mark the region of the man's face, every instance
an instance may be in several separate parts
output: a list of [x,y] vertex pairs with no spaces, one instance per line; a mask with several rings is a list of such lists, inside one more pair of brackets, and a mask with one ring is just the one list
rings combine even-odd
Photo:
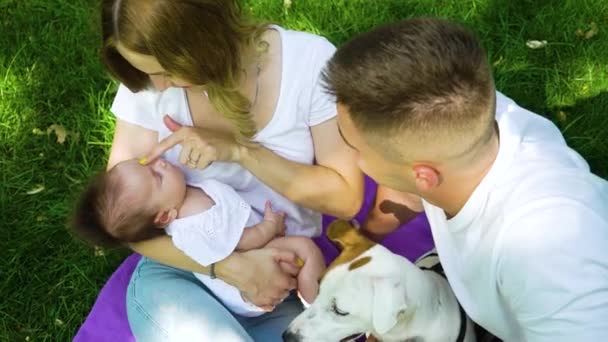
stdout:
[[393,150],[399,150],[394,146],[389,145],[395,144],[394,139],[386,137],[383,142],[381,137],[372,139],[373,143],[364,137],[361,131],[357,129],[352,121],[347,107],[339,103],[337,107],[338,115],[338,124],[341,135],[347,144],[357,152],[357,164],[362,171],[380,184],[399,191],[406,192],[415,192],[415,190],[412,167],[406,161],[400,162],[387,159],[382,153],[378,152],[389,147]]

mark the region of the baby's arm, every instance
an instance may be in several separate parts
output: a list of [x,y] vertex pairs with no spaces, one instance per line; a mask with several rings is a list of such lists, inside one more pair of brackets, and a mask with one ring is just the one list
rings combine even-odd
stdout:
[[319,281],[326,268],[324,258],[320,250],[314,242],[309,238],[299,236],[278,237],[268,243],[266,247],[270,247],[293,252],[303,261],[303,265],[297,276],[297,285],[300,295],[308,304],[312,303],[318,294],[319,286]]
[[236,249],[242,251],[261,248],[262,247],[275,237],[280,235],[284,235],[285,227],[285,214],[281,213],[273,212],[271,207],[270,202],[266,202],[263,221],[256,225],[245,228],[240,240],[237,245]]

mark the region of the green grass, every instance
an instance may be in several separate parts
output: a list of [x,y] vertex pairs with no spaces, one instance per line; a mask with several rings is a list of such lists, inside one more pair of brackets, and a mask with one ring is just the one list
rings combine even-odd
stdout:
[[[104,73],[96,54],[98,46],[96,0],[0,0],[0,161],[0,341],[64,341],[70,339],[84,319],[103,283],[126,254],[122,252],[109,252],[104,256],[96,256],[90,248],[74,241],[66,232],[65,223],[73,198],[90,174],[103,168],[110,144],[113,119],[108,109],[117,86]],[[608,176],[608,56],[608,3],[604,0],[333,0],[293,0],[289,9],[279,0],[250,0],[245,3],[256,16],[296,29],[322,34],[338,45],[353,35],[379,24],[417,15],[443,16],[464,23],[480,36],[486,47],[495,72],[497,87],[526,107],[551,119],[562,129],[569,143],[587,159],[595,172],[604,177]],[[59,124],[79,136],[70,135],[63,144],[57,142],[54,134],[33,134],[36,129],[44,132],[51,124]],[[592,21],[600,28],[597,36],[587,40],[575,36],[576,29],[587,30]],[[525,47],[526,40],[548,40],[546,48],[534,50]],[[29,196],[27,192],[41,185],[45,190]]]

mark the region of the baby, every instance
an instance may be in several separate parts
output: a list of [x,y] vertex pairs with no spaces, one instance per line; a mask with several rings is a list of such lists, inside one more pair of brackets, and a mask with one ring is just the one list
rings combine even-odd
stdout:
[[[170,235],[175,246],[191,258],[204,266],[208,266],[220,260],[235,250],[246,250],[260,248],[267,245],[275,248],[293,251],[298,257],[298,263],[303,264],[297,277],[298,290],[304,302],[311,303],[318,293],[318,282],[326,267],[321,252],[311,239],[303,237],[278,237],[284,234],[284,214],[273,212],[269,202],[266,206],[263,219],[229,186],[211,179],[207,179],[198,184],[187,184],[181,170],[160,157],[144,166],[135,159],[123,161],[94,179],[82,195],[76,209],[73,230],[86,240],[98,245],[117,245],[122,243],[142,241],[166,234]],[[262,314],[264,310],[244,300],[236,288],[218,279],[195,273],[198,278],[234,313],[244,316],[256,316]]]

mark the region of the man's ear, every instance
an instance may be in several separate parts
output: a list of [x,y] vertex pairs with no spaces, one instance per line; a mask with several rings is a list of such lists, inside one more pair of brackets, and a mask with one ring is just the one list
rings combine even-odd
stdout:
[[400,280],[388,277],[374,277],[372,280],[372,324],[375,331],[378,335],[383,335],[390,331],[397,323],[401,319],[408,315],[410,310],[406,301],[407,295],[404,287]]
[[173,209],[168,209],[162,210],[156,214],[155,218],[154,219],[154,223],[157,227],[158,228],[163,229],[177,217],[177,211],[174,207]]
[[417,164],[419,165],[414,165],[413,169],[416,187],[419,192],[427,192],[440,185],[440,176],[439,171],[432,167],[427,165],[421,164]]

